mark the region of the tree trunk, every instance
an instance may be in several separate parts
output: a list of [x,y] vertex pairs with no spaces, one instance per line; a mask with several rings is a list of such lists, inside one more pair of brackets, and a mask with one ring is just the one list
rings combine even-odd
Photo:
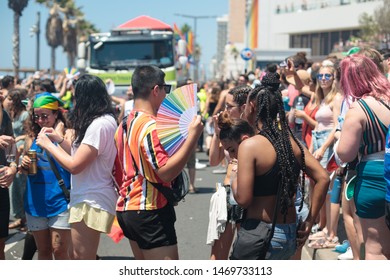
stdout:
[[56,63],[55,59],[56,61],[55,50],[57,48],[53,47],[51,49],[51,65],[50,74],[53,78],[55,74],[55,61]]
[[20,63],[19,65],[20,59],[19,60],[20,49],[20,24],[19,26],[20,19],[20,15],[16,12],[14,12],[14,24],[13,43],[13,59],[14,73],[14,77],[17,78],[19,77]]

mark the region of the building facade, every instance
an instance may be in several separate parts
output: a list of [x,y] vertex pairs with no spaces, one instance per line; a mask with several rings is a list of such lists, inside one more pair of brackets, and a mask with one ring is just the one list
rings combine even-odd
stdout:
[[[372,16],[375,10],[383,6],[383,0],[264,0],[258,0],[257,49],[253,50],[255,54],[255,66],[262,68],[269,62],[280,62],[285,59],[285,55],[300,51],[306,51],[312,60],[320,60],[332,53],[346,51],[357,43],[355,39],[360,36],[360,29],[359,18],[365,13]],[[245,20],[237,20],[238,15],[248,18],[247,11],[253,0],[230,0],[229,5],[230,9],[228,17],[228,44],[225,48],[224,59],[225,63],[224,76],[228,77],[250,69],[245,69],[245,63],[241,58],[234,60],[231,50],[231,46],[235,47],[239,53],[246,46],[246,31]]]

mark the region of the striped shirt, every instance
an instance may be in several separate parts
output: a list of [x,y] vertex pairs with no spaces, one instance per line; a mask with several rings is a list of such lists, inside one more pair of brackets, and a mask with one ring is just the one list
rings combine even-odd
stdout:
[[366,155],[376,153],[385,150],[386,138],[388,127],[382,123],[375,113],[374,113],[363,99],[360,99],[358,102],[365,114],[367,119],[367,125],[363,133],[362,141],[362,145],[361,145],[359,150],[362,155]]
[[123,125],[119,126],[116,132],[115,139],[118,150],[118,155],[123,171],[123,182],[119,189],[120,196],[117,203],[116,211],[137,210],[153,210],[163,208],[167,203],[165,197],[149,182],[161,183],[170,188],[170,183],[163,182],[158,176],[155,171],[165,165],[168,159],[168,155],[159,140],[156,128],[156,120],[154,116],[144,112],[133,110],[129,115],[127,122],[127,133],[123,133]]

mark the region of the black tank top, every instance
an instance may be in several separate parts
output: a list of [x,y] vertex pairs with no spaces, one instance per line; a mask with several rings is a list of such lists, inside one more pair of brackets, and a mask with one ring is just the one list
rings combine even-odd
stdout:
[[[273,167],[268,171],[264,174],[259,176],[255,176],[253,192],[254,197],[260,197],[264,196],[277,195],[277,192],[280,180],[280,174],[279,176],[280,167],[278,161],[277,159]],[[294,163],[294,170],[298,175],[299,173],[301,168],[297,160],[295,158]]]

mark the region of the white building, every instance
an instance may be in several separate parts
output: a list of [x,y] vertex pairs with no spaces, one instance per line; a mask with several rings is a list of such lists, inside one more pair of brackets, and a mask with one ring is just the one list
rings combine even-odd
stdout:
[[[256,54],[267,51],[268,52],[285,50],[293,48],[310,48],[313,59],[323,57],[335,51],[345,51],[351,47],[352,43],[349,39],[359,36],[360,27],[359,24],[359,17],[364,13],[372,15],[377,8],[383,5],[383,0],[302,0],[259,0],[258,37],[258,47]],[[257,57],[257,66],[261,61],[265,62],[268,59],[265,56],[261,57]]]

